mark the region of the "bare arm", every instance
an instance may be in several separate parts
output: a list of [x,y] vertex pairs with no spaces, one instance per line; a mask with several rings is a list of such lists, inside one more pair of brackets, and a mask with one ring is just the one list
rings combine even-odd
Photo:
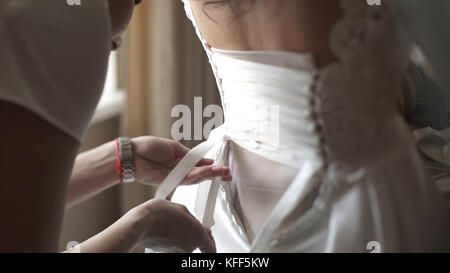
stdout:
[[120,183],[120,178],[116,171],[116,151],[114,142],[108,142],[108,143],[80,154],[76,158],[69,184],[66,205],[69,207],[94,195],[108,188]]
[[[116,145],[113,140],[101,146],[83,153],[77,157],[69,184],[67,199],[67,207],[75,204],[121,182],[116,170]],[[133,138],[132,142],[135,153],[136,177],[137,181],[147,185],[158,186],[165,178],[181,159],[189,150],[188,148],[175,141],[167,139],[149,136]],[[213,160],[203,159],[184,179],[183,184],[194,184],[221,175],[224,181],[231,181],[230,171],[228,167],[212,167]]]
[[1,134],[0,149],[0,214],[3,220],[0,226],[0,252],[56,252],[65,204],[66,187],[79,144],[78,142],[27,110],[11,103],[0,101],[0,130]]

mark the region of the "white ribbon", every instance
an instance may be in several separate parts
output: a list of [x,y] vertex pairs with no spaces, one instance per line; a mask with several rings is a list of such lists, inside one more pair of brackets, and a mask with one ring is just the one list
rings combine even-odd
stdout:
[[187,175],[210,150],[217,144],[225,140],[225,132],[224,125],[212,130],[208,140],[200,144],[187,153],[183,158],[161,184],[158,189],[155,196],[156,199],[165,199],[180,185],[183,180]]
[[268,218],[262,230],[256,237],[250,251],[251,252],[261,253],[266,249],[273,237],[273,236],[284,220],[299,204],[321,180],[315,177],[323,166],[323,163],[318,160],[308,160],[301,168],[298,174],[283,196],[277,204]]
[[[220,184],[222,181],[222,177],[217,177],[212,180],[209,186],[206,202],[204,208],[195,206],[197,211],[203,211],[202,224],[210,228],[215,224],[214,219],[214,213]],[[219,166],[226,166],[228,165],[226,161],[228,152],[228,143],[224,143],[221,149],[219,158],[216,163]],[[197,196],[197,198],[201,198],[201,196]],[[195,204],[199,206],[199,203]]]

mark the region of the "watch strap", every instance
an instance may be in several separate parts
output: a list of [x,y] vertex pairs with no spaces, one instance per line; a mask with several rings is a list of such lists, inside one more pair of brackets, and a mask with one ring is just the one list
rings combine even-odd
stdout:
[[119,152],[121,167],[121,172],[122,182],[125,183],[130,183],[135,181],[135,172],[134,157],[134,153],[132,143],[130,138],[126,137],[119,137],[118,140],[119,148]]

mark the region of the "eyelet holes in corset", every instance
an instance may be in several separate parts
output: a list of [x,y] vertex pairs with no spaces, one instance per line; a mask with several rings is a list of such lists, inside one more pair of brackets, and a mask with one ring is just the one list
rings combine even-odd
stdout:
[[323,121],[320,115],[320,100],[318,96],[318,85],[320,78],[320,74],[316,73],[313,78],[313,81],[310,89],[311,95],[310,101],[311,113],[311,118],[315,125],[314,132],[318,135],[320,144],[320,152],[319,153],[326,166],[328,162],[329,156],[326,147],[327,147],[327,143],[324,132],[324,126]]

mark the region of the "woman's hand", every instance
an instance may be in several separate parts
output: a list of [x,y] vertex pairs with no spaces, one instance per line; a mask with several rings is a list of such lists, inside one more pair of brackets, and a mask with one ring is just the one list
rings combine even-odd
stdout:
[[[167,176],[189,150],[189,149],[178,142],[172,140],[151,136],[137,137],[132,140],[135,156],[136,180],[144,184],[149,185],[158,186]],[[186,185],[195,184],[215,177],[222,176],[223,181],[231,181],[230,171],[228,167],[219,167],[211,166],[215,161],[208,159],[202,159],[197,165],[185,178],[181,184]]]
[[[116,253],[131,252],[136,246],[143,246],[159,252],[179,252],[188,253],[192,252],[198,248],[203,252],[211,253],[216,251],[215,243],[210,230],[199,222],[184,206],[163,200],[150,200],[134,208],[128,212],[116,222],[102,232],[84,242],[75,249],[79,252],[86,253]],[[74,252],[74,250],[70,250],[66,252]]]
[[198,248],[204,253],[211,253],[216,252],[215,242],[212,236],[210,229],[202,225],[188,210],[185,206],[163,200],[150,200],[136,208],[134,213],[138,214],[145,224],[137,244],[158,252],[192,252]]

